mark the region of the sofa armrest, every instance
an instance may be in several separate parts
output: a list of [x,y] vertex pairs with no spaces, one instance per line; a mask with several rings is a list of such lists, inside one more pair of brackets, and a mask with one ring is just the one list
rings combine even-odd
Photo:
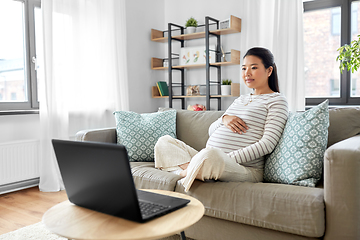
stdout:
[[76,141],[85,141],[100,142],[111,143],[115,143],[117,142],[116,133],[116,128],[114,127],[112,128],[93,129],[89,130],[83,130],[76,133],[75,138]]
[[359,224],[360,220],[360,134],[337,143],[328,148],[325,153],[324,164],[324,196],[326,211],[326,230],[324,239],[328,240],[343,239],[360,239],[360,228]]

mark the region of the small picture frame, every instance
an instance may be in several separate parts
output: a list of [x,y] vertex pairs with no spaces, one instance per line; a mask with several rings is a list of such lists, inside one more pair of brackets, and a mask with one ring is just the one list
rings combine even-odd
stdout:
[[[182,47],[180,50],[180,65],[186,65],[205,64],[206,62],[206,47],[204,46],[197,46],[195,47]],[[215,63],[216,61],[216,55],[214,51],[210,51],[209,59],[210,63]],[[215,50],[217,46],[213,45],[209,45],[210,50]]]
[[226,19],[222,21],[221,20],[219,25],[220,29],[226,29],[230,28],[230,18]]

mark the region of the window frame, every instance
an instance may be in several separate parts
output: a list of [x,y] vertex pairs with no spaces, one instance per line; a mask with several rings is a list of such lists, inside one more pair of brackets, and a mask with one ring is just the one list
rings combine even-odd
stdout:
[[[325,9],[335,7],[341,7],[341,20],[340,41],[341,47],[345,44],[349,44],[351,41],[351,3],[358,0],[317,0],[315,1],[311,1],[303,2],[304,12]],[[327,97],[311,98],[306,98],[306,105],[310,106],[319,104],[329,98],[329,105],[360,105],[360,97],[351,97],[352,86],[351,85],[351,72],[347,71],[343,71],[340,75],[340,97],[336,98],[332,97],[326,98]]]
[[35,24],[34,11],[36,7],[41,7],[41,0],[12,0],[14,1],[23,3],[24,11],[24,52],[25,57],[24,62],[24,66],[26,86],[27,93],[28,99],[26,102],[0,102],[0,115],[24,114],[27,113],[37,113],[39,108],[38,96],[37,89],[37,74],[35,69],[35,65],[32,61],[32,57],[36,57],[35,34]]

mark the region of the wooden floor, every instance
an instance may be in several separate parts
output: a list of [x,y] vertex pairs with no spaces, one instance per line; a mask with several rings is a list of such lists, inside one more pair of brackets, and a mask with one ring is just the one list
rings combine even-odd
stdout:
[[41,221],[43,215],[48,209],[57,204],[68,199],[65,191],[55,192],[40,192],[38,187],[34,187],[27,189],[11,193],[0,195],[0,235],[5,233],[10,232],[29,225],[34,224]]

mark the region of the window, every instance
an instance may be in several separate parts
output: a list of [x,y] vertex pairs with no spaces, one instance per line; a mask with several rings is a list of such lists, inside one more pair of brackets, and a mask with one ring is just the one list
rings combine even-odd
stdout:
[[[332,8],[322,9],[314,11],[308,11],[304,13],[304,33],[305,55],[305,79],[306,97],[311,98],[320,96],[325,98],[332,97],[340,97],[339,86],[331,86],[331,83],[339,83],[340,73],[337,61],[336,63],[337,50],[340,46],[340,7],[334,7]],[[321,23],[322,24],[313,24],[316,22]],[[337,89],[337,92],[331,91]]]
[[339,92],[339,79],[330,79],[330,96],[338,96]]
[[[359,9],[358,6],[360,3],[360,1],[353,1],[351,4],[351,10],[352,14],[351,19],[352,28],[351,35],[351,41],[354,40],[358,39],[358,37],[357,37],[360,33],[358,26],[360,21],[359,15],[358,13]],[[359,86],[360,86],[360,71],[356,71],[358,72],[351,73],[351,97],[360,97],[360,87],[356,87]]]
[[351,30],[352,34],[357,34],[358,32],[358,2],[353,2],[351,6]]
[[39,16],[40,0],[0,0],[0,30],[1,34],[0,43],[0,111],[21,110],[29,110],[38,108],[37,92],[36,55],[37,51],[35,47],[35,38],[40,33],[35,33],[35,29],[41,28],[41,21],[34,17]]
[[337,49],[341,46],[354,40],[360,33],[358,28],[359,24],[359,0],[318,0],[314,1],[304,1],[304,30],[305,64],[306,105],[313,105],[318,104],[328,98],[331,105],[360,105],[360,74],[360,70],[353,74],[344,71],[341,75],[339,68],[339,62],[335,62],[338,55]]
[[357,79],[351,79],[353,80],[352,83],[352,96],[359,96],[359,92],[356,92],[360,90],[358,89],[357,88]]
[[340,29],[341,17],[340,8],[334,8],[331,10],[332,14],[332,23],[331,21],[332,27],[332,34],[335,35],[340,35]]

